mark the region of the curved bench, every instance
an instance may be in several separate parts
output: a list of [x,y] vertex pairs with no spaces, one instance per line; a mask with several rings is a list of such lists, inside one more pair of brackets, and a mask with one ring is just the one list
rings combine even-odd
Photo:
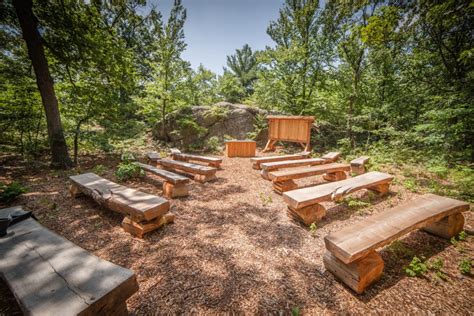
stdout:
[[357,223],[330,234],[324,238],[327,251],[324,257],[325,268],[334,274],[357,293],[361,293],[370,285],[378,280],[382,274],[384,266],[382,258],[375,250],[417,229],[421,229],[438,236],[448,239],[458,234],[463,229],[464,218],[461,212],[468,211],[470,207],[468,203],[432,194],[426,194],[413,200],[369,217]]
[[304,188],[286,192],[282,195],[288,206],[288,215],[293,218],[302,221],[304,224],[309,225],[325,216],[327,210],[319,203],[326,201],[336,201],[341,199],[348,194],[363,189],[369,189],[383,195],[388,192],[390,183],[394,179],[391,175],[379,172],[371,172],[344,180],[320,185],[313,187]]
[[[128,315],[126,300],[138,290],[138,286],[134,272],[99,258],[46,228],[33,219],[29,218],[9,227],[7,236],[0,239],[0,276],[5,280],[15,297],[25,315]],[[0,215],[7,215],[14,211],[21,210],[21,206],[0,210]]]

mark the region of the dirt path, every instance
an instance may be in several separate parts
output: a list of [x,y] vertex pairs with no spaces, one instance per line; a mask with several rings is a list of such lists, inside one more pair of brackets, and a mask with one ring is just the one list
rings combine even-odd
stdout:
[[[280,196],[272,191],[270,182],[262,179],[257,171],[252,169],[248,158],[225,159],[215,182],[205,184],[191,183],[189,197],[172,201],[172,212],[176,214],[176,222],[139,240],[124,232],[120,226],[122,216],[100,208],[89,198],[72,199],[67,195],[67,173],[36,170],[33,165],[17,164],[15,160],[5,161],[0,173],[0,181],[15,179],[29,185],[30,191],[15,202],[34,212],[43,224],[100,257],[136,271],[140,289],[128,302],[129,310],[135,314],[199,312],[237,312],[256,313],[300,311],[304,313],[325,312],[395,312],[472,313],[474,286],[472,277],[460,276],[456,266],[463,257],[474,257],[472,237],[457,248],[448,242],[423,232],[414,232],[402,239],[397,248],[384,249],[380,252],[386,263],[383,279],[361,295],[357,295],[325,271],[322,261],[324,250],[323,236],[414,196],[397,185],[392,185],[392,194],[386,198],[371,200],[371,206],[362,210],[354,210],[343,204],[327,203],[328,215],[318,226],[314,238],[308,229],[290,220],[286,214],[286,207]],[[443,259],[448,281],[435,280],[433,273],[426,278],[407,278],[403,270],[414,255]],[[145,180],[129,182],[128,185],[153,194],[162,195],[155,178],[150,177]],[[82,166],[83,172],[100,163],[112,167],[117,163],[116,159],[88,158]],[[0,313],[9,311],[5,305],[11,301],[6,294],[4,283],[0,285]],[[367,200],[368,192],[358,192],[353,195]],[[466,220],[472,227],[473,217],[471,211],[466,216]],[[115,180],[111,169],[103,177]],[[322,180],[315,176],[313,183]]]

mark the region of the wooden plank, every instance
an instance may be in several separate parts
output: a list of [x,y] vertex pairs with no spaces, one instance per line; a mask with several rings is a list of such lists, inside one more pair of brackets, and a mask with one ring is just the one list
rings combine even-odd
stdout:
[[261,168],[267,172],[274,170],[276,170],[286,168],[291,168],[305,166],[310,166],[323,164],[327,161],[326,160],[319,158],[311,158],[307,159],[301,159],[285,161],[270,162],[266,163],[262,163],[260,164]]
[[340,171],[342,172],[346,171],[350,171],[350,165],[346,164],[334,163],[329,164],[319,165],[313,167],[293,169],[274,171],[269,173],[269,178],[274,182],[280,182],[284,181],[304,178],[322,174],[336,172]]
[[167,159],[162,159],[162,160],[158,162],[164,167],[179,170],[193,174],[204,175],[215,175],[217,169],[212,167],[191,163],[173,160]]
[[292,160],[307,158],[311,153],[309,152],[301,152],[301,153],[286,155],[277,156],[259,157],[250,158],[250,161],[255,164],[255,163],[262,164],[260,163],[274,162]]
[[370,172],[359,176],[340,181],[325,184],[314,187],[309,187],[283,193],[284,201],[292,208],[297,209],[312,205],[324,201],[336,200],[350,193],[361,189],[373,187],[382,184],[386,184],[391,182],[393,178],[391,175],[379,172]]
[[[82,193],[92,197],[95,201],[109,209],[118,212],[129,215],[137,221],[144,220],[151,220],[164,214],[168,211],[170,206],[169,201],[163,198],[145,193],[134,189],[119,185],[103,178],[93,173],[87,173],[69,177],[72,182]],[[75,194],[78,192],[71,192]]]
[[146,155],[148,160],[154,162],[156,162],[160,160],[161,158],[160,154],[156,152],[148,152]]
[[179,161],[179,159],[180,159],[188,161],[197,161],[209,163],[222,163],[222,158],[212,157],[195,155],[191,154],[179,153],[177,153],[172,155],[173,157],[177,157]]
[[369,156],[362,156],[360,157],[355,159],[350,162],[351,166],[351,169],[352,173],[359,175],[364,173],[366,172],[366,168],[365,166],[368,162],[370,158]]
[[0,239],[0,274],[9,286],[25,315],[116,315],[127,314],[125,301],[138,290],[138,285],[133,271],[121,267],[97,257],[60,236],[48,230],[33,219],[29,218],[10,227],[8,236]]
[[225,142],[226,148],[226,156],[229,157],[254,157],[256,152],[256,143],[255,141],[245,140],[231,140]]
[[133,163],[137,165],[144,170],[152,173],[166,180],[166,181],[176,185],[177,184],[185,184],[191,181],[190,180],[190,179],[181,175],[162,169],[157,168],[149,165],[137,162]]
[[340,156],[340,152],[329,152],[321,157],[321,159],[324,159],[330,162],[334,162],[339,159]]
[[370,252],[387,244],[412,231],[426,226],[439,221],[444,218],[451,215],[469,210],[469,204],[464,202],[431,194],[426,194],[413,200],[372,216],[361,221],[329,235],[325,237],[326,248],[339,259],[347,264],[365,256]]

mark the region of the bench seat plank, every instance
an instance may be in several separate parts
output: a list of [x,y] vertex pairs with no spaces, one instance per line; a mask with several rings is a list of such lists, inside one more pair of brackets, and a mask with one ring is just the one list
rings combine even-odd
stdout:
[[168,212],[170,206],[169,201],[163,198],[120,185],[105,179],[93,173],[87,173],[69,177],[72,182],[82,193],[92,197],[100,204],[114,211],[129,215],[137,220],[145,220],[149,221],[158,217]]
[[133,163],[137,165],[144,170],[152,173],[156,175],[173,184],[184,184],[190,182],[190,179],[181,175],[162,169],[152,166],[138,162]]
[[372,216],[361,221],[329,235],[325,237],[326,248],[339,259],[347,264],[352,262],[364,256],[370,252],[387,244],[412,231],[423,227],[429,224],[440,221],[443,218],[461,212],[469,210],[469,204],[464,202],[431,194],[426,194],[413,200]]
[[309,177],[316,175],[320,175],[325,173],[329,173],[339,171],[350,171],[350,165],[337,163],[333,163],[329,164],[319,165],[315,166],[306,168],[293,169],[274,171],[269,173],[269,177],[272,181],[277,182],[304,178]]
[[189,161],[197,161],[211,163],[222,163],[222,158],[212,157],[196,155],[192,154],[178,153],[174,153],[173,156],[183,160]]
[[286,161],[279,161],[275,162],[263,163],[260,165],[263,170],[267,172],[274,170],[276,170],[286,168],[291,168],[305,166],[309,166],[318,165],[326,163],[326,160],[321,158],[309,158],[307,159],[301,159]]
[[309,157],[311,153],[309,152],[304,152],[300,153],[288,155],[275,156],[261,157],[250,158],[251,163],[253,164],[253,168],[258,170],[262,168],[261,167],[260,164],[264,163],[273,162],[284,161],[301,159]]
[[181,171],[187,172],[192,174],[207,175],[211,175],[215,174],[217,169],[212,167],[205,166],[197,164],[179,161],[166,159],[162,159],[162,160],[158,162],[164,167],[172,169],[183,170]]
[[[8,236],[0,239],[0,274],[9,286],[25,315],[84,315],[107,314],[119,315],[126,314],[126,300],[138,290],[138,285],[133,271],[121,267],[97,257],[44,227],[32,218],[28,218],[10,227]],[[9,210],[0,210],[3,213]]]
[[323,184],[318,186],[299,189],[292,191],[286,192],[282,195],[285,201],[292,208],[296,209],[308,206],[316,203],[325,201],[336,200],[347,194],[358,190],[375,186],[381,184],[390,183],[394,177],[391,175],[379,172],[370,172],[359,176],[340,181]]

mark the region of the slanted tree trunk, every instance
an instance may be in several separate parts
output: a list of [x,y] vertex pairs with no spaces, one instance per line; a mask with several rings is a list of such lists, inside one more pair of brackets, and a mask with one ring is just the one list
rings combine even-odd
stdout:
[[37,27],[37,19],[32,10],[33,5],[32,0],[13,0],[13,5],[17,14],[22,31],[22,35],[27,45],[29,59],[30,57],[35,72],[36,80],[45,111],[47,123],[48,135],[52,157],[52,166],[58,168],[68,168],[72,166],[72,162],[69,156],[67,147],[64,136],[57,100],[55,93],[53,80],[50,74],[47,60],[45,55],[41,36]]

